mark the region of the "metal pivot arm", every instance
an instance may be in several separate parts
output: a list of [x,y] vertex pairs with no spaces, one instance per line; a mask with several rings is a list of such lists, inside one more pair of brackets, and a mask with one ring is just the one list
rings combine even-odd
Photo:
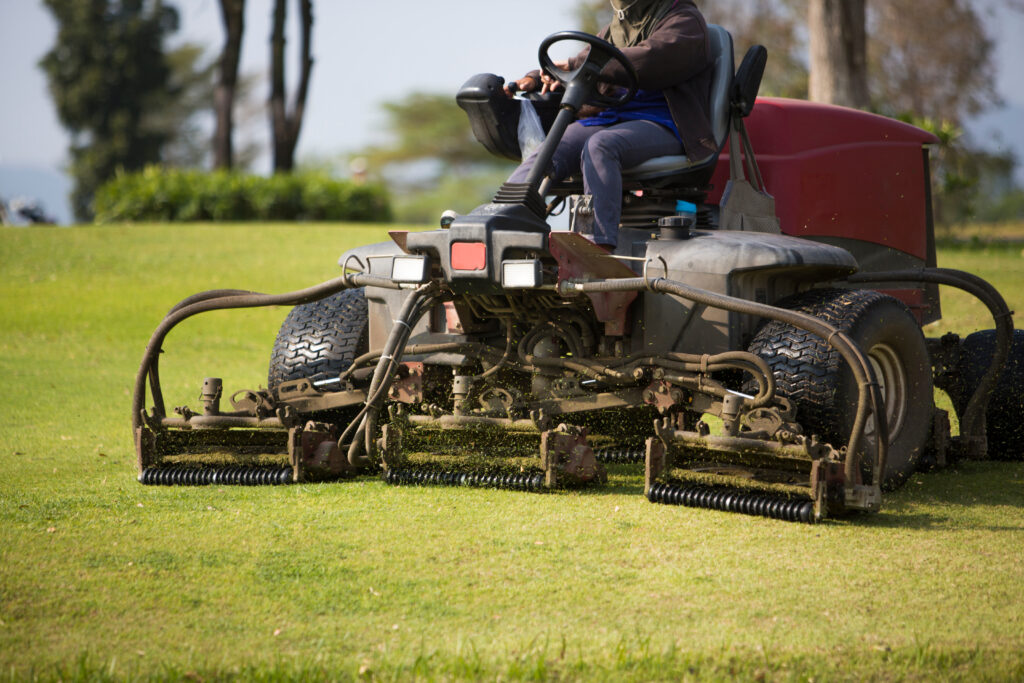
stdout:
[[683,283],[663,278],[624,278],[583,282],[566,280],[559,283],[559,291],[564,295],[601,291],[647,290],[672,295],[713,307],[784,322],[819,336],[835,349],[848,364],[858,386],[858,407],[846,450],[845,477],[848,484],[858,481],[857,454],[864,438],[864,431],[869,414],[874,416],[878,436],[874,444],[876,450],[873,483],[876,487],[885,473],[889,438],[882,397],[873,369],[865,355],[848,336],[831,325],[813,316],[691,287]]

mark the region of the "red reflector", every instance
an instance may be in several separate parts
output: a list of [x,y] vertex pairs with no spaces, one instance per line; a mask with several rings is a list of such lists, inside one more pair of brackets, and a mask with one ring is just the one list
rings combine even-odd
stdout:
[[458,270],[472,270],[470,271],[482,270],[486,269],[486,245],[482,243],[456,242],[451,245],[451,265],[453,269]]

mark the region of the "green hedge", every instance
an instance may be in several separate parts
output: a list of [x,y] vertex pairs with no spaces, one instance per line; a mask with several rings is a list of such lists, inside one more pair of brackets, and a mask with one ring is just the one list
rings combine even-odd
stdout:
[[384,187],[336,180],[321,172],[299,172],[266,177],[230,172],[169,169],[153,166],[140,172],[119,174],[99,188],[94,201],[95,220],[99,223],[137,221],[389,221],[393,215]]

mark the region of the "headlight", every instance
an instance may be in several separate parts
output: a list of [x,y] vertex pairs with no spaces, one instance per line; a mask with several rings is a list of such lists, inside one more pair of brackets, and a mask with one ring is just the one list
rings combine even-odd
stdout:
[[401,283],[413,283],[417,284],[426,282],[429,278],[430,268],[429,260],[427,256],[400,255],[393,258],[392,264],[391,279],[396,282]]
[[537,288],[543,280],[540,260],[532,259],[530,260],[508,260],[502,262],[502,287],[507,288]]

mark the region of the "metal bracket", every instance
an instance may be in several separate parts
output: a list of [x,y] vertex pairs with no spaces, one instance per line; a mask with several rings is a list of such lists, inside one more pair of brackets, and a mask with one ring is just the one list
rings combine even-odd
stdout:
[[541,466],[545,471],[545,487],[554,488],[559,484],[559,480],[564,479],[571,483],[584,483],[594,481],[603,482],[607,480],[603,466],[597,462],[594,453],[587,440],[587,429],[580,427],[561,424],[555,429],[542,432],[540,446]]
[[869,511],[876,511],[880,509],[881,505],[881,488],[877,485],[868,486],[864,485],[854,485],[845,487],[845,504],[847,508]]

